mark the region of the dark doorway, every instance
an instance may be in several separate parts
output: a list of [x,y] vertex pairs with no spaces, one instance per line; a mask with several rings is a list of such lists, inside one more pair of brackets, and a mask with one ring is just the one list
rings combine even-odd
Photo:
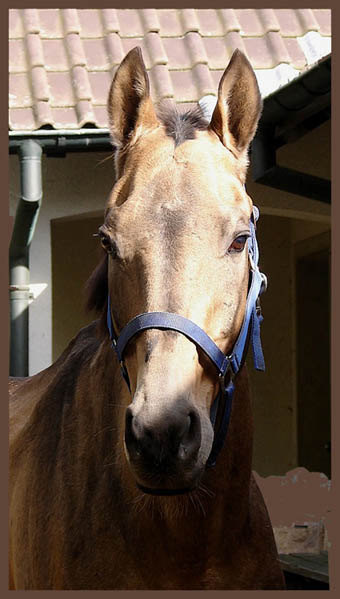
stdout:
[[296,265],[296,295],[297,373],[298,429],[298,464],[311,471],[322,472],[330,478],[331,472],[330,436],[331,432],[330,399],[330,254],[328,249],[322,249],[297,258]]

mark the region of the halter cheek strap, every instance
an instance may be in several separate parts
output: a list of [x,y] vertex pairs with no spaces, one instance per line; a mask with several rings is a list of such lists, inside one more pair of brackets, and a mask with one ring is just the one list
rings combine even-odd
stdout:
[[150,312],[137,315],[123,328],[119,336],[115,336],[111,313],[110,295],[108,296],[107,315],[107,324],[112,344],[120,364],[123,377],[131,391],[129,378],[124,362],[124,351],[128,344],[135,335],[148,329],[173,330],[185,335],[188,339],[200,347],[216,367],[220,382],[220,390],[211,407],[210,418],[213,427],[215,427],[218,411],[223,403],[219,427],[215,433],[213,445],[206,466],[215,466],[217,456],[223,445],[227,432],[230,418],[234,387],[233,379],[238,372],[246,357],[247,342],[249,337],[251,342],[255,369],[264,371],[265,367],[260,336],[260,325],[262,318],[259,303],[259,295],[266,289],[267,283],[265,275],[258,270],[259,253],[255,230],[255,223],[259,215],[258,209],[254,207],[250,228],[251,234],[248,240],[248,253],[250,265],[250,284],[246,304],[244,320],[231,354],[225,355],[208,335],[195,323],[178,314],[166,312]]

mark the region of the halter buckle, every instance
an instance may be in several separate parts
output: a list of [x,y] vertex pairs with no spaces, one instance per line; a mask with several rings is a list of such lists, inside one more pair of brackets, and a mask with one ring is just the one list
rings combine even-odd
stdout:
[[251,250],[250,252],[249,250],[248,255],[249,261],[251,270],[254,272],[256,271],[258,267],[257,266],[254,261],[253,255]]
[[[232,365],[233,354],[226,356],[227,365],[225,370],[224,371],[220,371],[218,376],[219,376],[220,385],[224,384],[224,389],[225,387],[225,381],[228,374],[229,374],[229,381],[233,381],[234,378],[236,373],[235,372]],[[222,382],[223,379],[223,384]]]
[[264,293],[267,289],[268,284],[267,280],[267,276],[262,272],[260,273],[262,281],[260,290],[259,294],[260,294]]

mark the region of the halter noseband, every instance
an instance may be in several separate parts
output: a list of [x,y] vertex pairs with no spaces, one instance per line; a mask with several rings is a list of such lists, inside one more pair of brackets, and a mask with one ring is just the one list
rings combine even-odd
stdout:
[[107,324],[112,344],[120,363],[122,375],[130,391],[130,382],[124,360],[124,352],[127,345],[134,336],[143,331],[149,329],[174,330],[184,335],[203,350],[217,368],[220,384],[220,390],[211,407],[210,418],[214,430],[219,408],[221,415],[218,429],[215,433],[212,448],[207,463],[208,467],[215,465],[217,457],[223,445],[227,433],[234,390],[233,380],[244,362],[248,346],[248,340],[251,341],[255,369],[264,371],[265,367],[260,336],[260,325],[262,318],[259,302],[259,295],[266,290],[267,282],[266,276],[260,272],[258,267],[259,253],[255,230],[255,224],[259,216],[258,208],[254,205],[250,225],[251,234],[248,240],[248,250],[251,278],[247,297],[244,320],[232,351],[229,355],[225,355],[203,329],[188,319],[176,313],[160,312],[149,312],[138,315],[128,322],[117,337],[115,334],[111,314],[110,294],[108,295],[107,316]]

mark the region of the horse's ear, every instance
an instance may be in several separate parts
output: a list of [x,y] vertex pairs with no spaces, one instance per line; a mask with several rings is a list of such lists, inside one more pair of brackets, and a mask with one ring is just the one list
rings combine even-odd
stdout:
[[131,140],[133,132],[137,130],[140,135],[144,130],[152,128],[158,124],[157,119],[149,91],[149,80],[140,48],[135,46],[125,57],[116,72],[109,92],[108,103],[107,105],[111,134],[114,145],[121,147]]
[[217,103],[212,116],[210,127],[219,137],[224,145],[238,157],[242,154],[247,152],[249,145],[255,134],[262,109],[262,101],[256,77],[251,64],[243,53],[237,49],[233,54],[229,64],[220,80]]

